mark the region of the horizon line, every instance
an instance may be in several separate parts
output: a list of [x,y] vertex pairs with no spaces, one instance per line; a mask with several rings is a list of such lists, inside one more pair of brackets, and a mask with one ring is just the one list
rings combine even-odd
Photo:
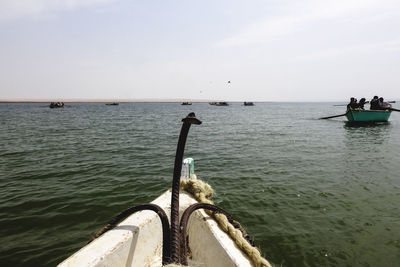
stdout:
[[308,101],[304,100],[255,100],[251,101],[247,100],[237,100],[203,99],[197,99],[175,98],[170,99],[168,98],[162,99],[156,98],[140,98],[138,99],[122,98],[62,98],[0,98],[0,103],[34,103],[57,102],[64,102],[69,103],[78,102],[76,103],[82,102],[91,103],[89,102],[98,103],[116,102],[123,103],[166,103],[187,102],[198,103],[221,102],[231,102],[235,103],[244,102],[346,102],[348,100],[312,100]]

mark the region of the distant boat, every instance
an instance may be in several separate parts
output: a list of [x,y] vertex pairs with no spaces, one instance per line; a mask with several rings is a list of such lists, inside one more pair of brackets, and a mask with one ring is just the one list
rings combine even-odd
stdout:
[[252,102],[244,102],[244,106],[254,106],[254,103]]
[[112,103],[106,103],[106,105],[114,105],[115,106],[120,104],[118,102],[114,102]]
[[390,116],[391,112],[390,110],[349,110],[346,114],[346,116],[349,122],[354,123],[368,123],[383,122],[387,122]]
[[51,108],[62,108],[64,107],[64,103],[62,102],[51,102],[49,106]]
[[215,105],[218,106],[228,106],[230,105],[226,102],[215,102]]
[[184,102],[180,105],[192,105],[192,102]]

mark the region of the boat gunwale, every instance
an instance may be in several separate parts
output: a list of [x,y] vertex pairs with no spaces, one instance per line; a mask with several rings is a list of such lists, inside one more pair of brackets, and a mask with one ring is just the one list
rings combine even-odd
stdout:
[[387,113],[391,113],[392,111],[387,109],[385,110],[362,110],[352,109],[348,111],[352,113],[355,112],[359,113],[362,112],[372,112]]

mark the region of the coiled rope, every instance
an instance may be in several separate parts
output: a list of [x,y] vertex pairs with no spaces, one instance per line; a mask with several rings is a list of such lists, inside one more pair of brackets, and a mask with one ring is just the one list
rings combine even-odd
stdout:
[[[272,267],[270,263],[266,259],[262,257],[260,251],[255,247],[250,244],[248,239],[246,239],[247,234],[238,222],[235,222],[235,226],[231,224],[226,216],[222,214],[216,213],[208,210],[204,210],[208,215],[214,217],[221,229],[230,236],[230,237],[235,243],[251,260],[256,267]],[[202,203],[213,204],[213,201],[211,201],[214,191],[210,185],[205,182],[201,180],[196,179],[196,175],[191,175],[191,179],[182,179],[180,183],[181,189],[191,194],[198,201]]]

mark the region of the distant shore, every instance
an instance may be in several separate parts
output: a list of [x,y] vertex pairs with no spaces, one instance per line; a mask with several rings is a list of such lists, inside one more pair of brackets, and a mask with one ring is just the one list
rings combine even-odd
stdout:
[[[35,103],[58,102],[81,102],[108,103],[117,102],[122,103],[126,103],[153,102],[205,102],[222,101],[220,100],[212,100],[200,99],[196,100],[184,99],[147,99],[149,98],[141,99],[120,99],[86,98],[47,98],[36,99],[20,98],[13,98],[1,99],[0,97],[0,103]],[[243,102],[241,101],[229,101],[232,102]]]
[[219,102],[223,101],[233,103],[243,103],[244,101],[259,102],[281,102],[279,103],[291,102],[295,103],[296,102],[302,103],[309,102],[317,103],[318,102],[325,103],[323,102],[332,103],[347,103],[347,100],[314,100],[308,101],[280,100],[260,100],[256,101],[249,99],[240,100],[212,99],[159,99],[155,98],[131,99],[119,99],[97,98],[40,98],[36,99],[28,98],[0,98],[0,103],[48,103],[52,102],[77,103],[81,102],[83,103],[87,103],[91,102],[96,103],[111,103],[115,102],[122,103],[168,103],[185,102],[200,103]]

